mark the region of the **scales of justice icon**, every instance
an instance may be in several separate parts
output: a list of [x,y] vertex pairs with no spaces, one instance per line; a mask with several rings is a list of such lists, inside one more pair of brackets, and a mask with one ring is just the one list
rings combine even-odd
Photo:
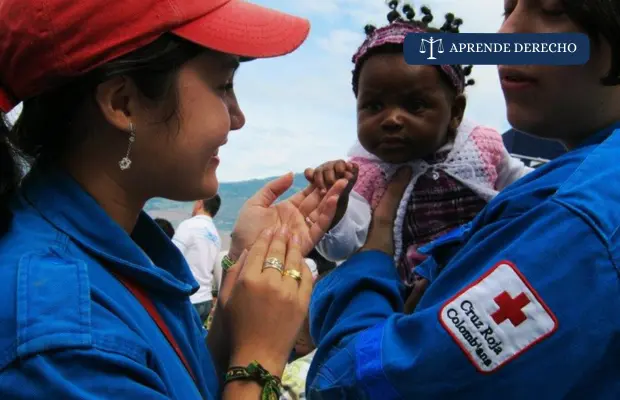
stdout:
[[436,60],[436,57],[434,57],[434,45],[435,43],[439,43],[438,50],[437,48],[437,53],[444,53],[443,43],[443,39],[435,39],[431,36],[430,39],[421,39],[420,53],[425,54],[427,50],[426,51],[426,47],[425,43],[429,45],[430,49],[430,54],[428,58],[426,59],[431,60]]

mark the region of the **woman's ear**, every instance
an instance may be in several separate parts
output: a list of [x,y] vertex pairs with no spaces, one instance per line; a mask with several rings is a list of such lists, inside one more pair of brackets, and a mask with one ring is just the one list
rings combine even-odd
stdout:
[[452,132],[456,132],[462,121],[464,117],[464,114],[467,102],[466,98],[464,94],[460,94],[455,97],[453,103],[451,112],[450,131]]
[[103,117],[109,124],[122,131],[127,131],[133,116],[132,110],[135,106],[137,101],[137,90],[131,81],[123,76],[118,76],[110,79],[98,85],[95,92],[95,101]]

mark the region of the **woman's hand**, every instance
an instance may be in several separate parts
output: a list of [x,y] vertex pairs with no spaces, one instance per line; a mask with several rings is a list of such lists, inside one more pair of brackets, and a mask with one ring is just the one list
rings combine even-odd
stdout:
[[232,260],[236,260],[244,250],[250,248],[262,231],[267,228],[288,225],[292,231],[298,232],[301,240],[301,251],[304,256],[311,251],[330,227],[335,214],[339,197],[347,185],[347,180],[337,181],[326,194],[322,194],[321,190],[310,184],[306,189],[279,203],[273,204],[293,184],[293,174],[288,174],[267,184],[243,205],[232,233],[232,241],[229,256]]
[[[307,314],[312,287],[312,276],[303,258],[301,240],[298,234],[289,234],[289,228],[285,225],[274,234],[271,229],[265,230],[248,252],[226,306],[226,317],[229,322],[232,351],[230,364],[236,366],[247,366],[251,361],[256,360],[273,375],[281,375]],[[300,281],[282,273],[274,268],[264,268],[266,259],[276,259],[284,265],[285,270],[300,272]]]

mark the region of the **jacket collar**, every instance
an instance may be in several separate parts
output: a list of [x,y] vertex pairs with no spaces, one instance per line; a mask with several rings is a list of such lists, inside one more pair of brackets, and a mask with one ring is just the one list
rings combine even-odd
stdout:
[[128,278],[145,287],[185,296],[192,294],[197,291],[199,286],[192,274],[182,254],[147,214],[142,211],[130,237],[115,221],[113,221],[93,198],[67,173],[58,168],[34,168],[24,180],[21,191],[23,198],[40,213],[42,217],[57,229],[63,232],[84,250],[102,261],[105,267]]
[[606,128],[592,135],[586,139],[579,145],[574,148],[577,149],[593,145],[597,145],[602,143],[606,141],[615,131],[620,130],[620,121],[618,121]]

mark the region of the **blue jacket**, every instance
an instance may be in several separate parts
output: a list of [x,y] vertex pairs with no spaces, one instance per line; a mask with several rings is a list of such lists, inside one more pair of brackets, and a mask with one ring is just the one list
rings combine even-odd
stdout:
[[[26,179],[12,206],[14,218],[10,232],[0,240],[0,398],[5,399],[193,399],[218,397],[218,382],[212,361],[205,344],[206,333],[188,297],[198,286],[181,254],[154,222],[145,214],[141,214],[131,237],[103,212],[98,204],[69,176],[57,170],[42,171],[37,170]],[[147,292],[172,333],[197,377],[200,392],[170,344],[141,304],[109,271],[114,271],[132,280]]]
[[356,255],[318,283],[314,290],[310,313],[312,337],[319,345],[307,381],[309,399],[448,399],[452,398],[497,399],[620,398],[620,284],[619,280],[620,246],[620,123],[590,138],[583,145],[526,176],[500,193],[469,226],[431,244],[426,250],[432,257],[421,266],[423,274],[432,281],[413,314],[403,315],[403,291],[390,257],[380,252],[367,252]]

